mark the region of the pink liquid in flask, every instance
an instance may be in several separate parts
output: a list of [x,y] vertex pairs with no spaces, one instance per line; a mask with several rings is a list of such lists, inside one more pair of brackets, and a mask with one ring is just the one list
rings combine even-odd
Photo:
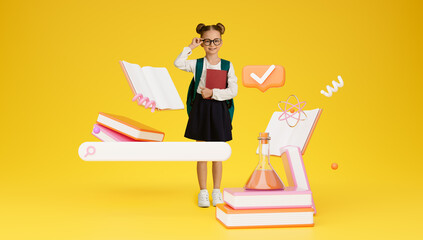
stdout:
[[282,182],[277,174],[274,170],[255,170],[250,177],[245,187],[247,189],[263,190],[267,190],[284,189],[284,186]]

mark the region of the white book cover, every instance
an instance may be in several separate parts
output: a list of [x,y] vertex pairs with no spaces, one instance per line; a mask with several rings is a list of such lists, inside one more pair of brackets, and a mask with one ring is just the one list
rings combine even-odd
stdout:
[[[304,112],[307,117],[303,120],[299,121],[295,127],[290,127],[285,120],[280,121],[279,118],[283,112],[279,111],[274,112],[265,131],[268,132],[271,138],[270,143],[270,155],[281,156],[280,148],[286,146],[290,145],[297,146],[301,149],[303,155],[305,151],[312,134],[321,114],[322,109],[314,109],[312,110],[305,110]],[[258,154],[258,148],[257,151]]]
[[308,189],[295,187],[293,184],[294,187],[287,187],[283,190],[247,190],[244,188],[225,188],[223,191],[223,201],[234,209],[253,209],[276,208],[291,208],[312,207],[312,193]]
[[226,204],[217,204],[216,209],[216,218],[227,228],[249,228],[272,227],[310,227],[314,226],[313,212],[312,208],[292,208],[256,209],[234,209]]
[[184,109],[184,105],[166,68],[162,67],[148,67],[150,66],[141,67],[137,64],[129,63],[125,61],[120,61],[121,66],[129,83],[134,95],[140,94],[144,97],[148,97],[148,101],[143,102],[143,106],[147,104],[151,101],[155,101],[155,107],[162,110],[166,109],[170,109],[174,110],[179,109]]
[[[310,186],[304,164],[301,151],[299,147],[295,146],[286,146],[280,149],[281,154],[286,153],[286,157],[282,156],[283,163],[288,182],[289,186],[302,189],[310,190]],[[316,213],[315,203],[312,197],[311,199],[312,203],[312,208],[314,209],[314,213]]]

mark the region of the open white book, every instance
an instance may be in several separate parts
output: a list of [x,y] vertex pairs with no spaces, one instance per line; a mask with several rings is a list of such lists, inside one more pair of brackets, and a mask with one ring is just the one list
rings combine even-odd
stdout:
[[184,109],[184,105],[166,68],[162,67],[148,67],[150,66],[140,67],[139,65],[130,63],[124,61],[120,61],[120,64],[125,75],[134,94],[138,98],[138,102],[144,106],[160,109]]
[[[315,109],[313,110],[305,110],[304,112],[307,116],[305,120],[299,121],[295,127],[290,127],[286,121],[280,121],[279,118],[283,112],[279,111],[274,112],[265,131],[265,132],[269,132],[269,136],[271,137],[270,144],[270,155],[281,156],[280,148],[290,145],[297,146],[301,149],[301,153],[304,155],[307,146],[321,114],[322,109]],[[257,151],[258,154],[258,148]]]

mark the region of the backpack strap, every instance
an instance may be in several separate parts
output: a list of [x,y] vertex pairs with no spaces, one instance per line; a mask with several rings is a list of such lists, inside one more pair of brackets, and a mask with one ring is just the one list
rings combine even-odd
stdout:
[[229,72],[230,64],[230,62],[226,60],[222,59],[221,60],[221,70],[224,70]]
[[204,58],[199,58],[201,59],[197,59],[196,63],[195,80],[194,78],[195,83],[194,92],[192,94],[192,104],[194,101],[195,97],[197,93],[197,91],[202,74],[204,61]]
[[187,102],[186,100],[187,112],[189,116],[193,103],[196,96],[197,91],[201,77],[203,68],[204,58],[199,58],[201,59],[197,59],[196,64],[195,77],[193,77],[190,83],[187,95]]
[[[231,100],[226,100],[226,101],[230,115],[231,119],[232,122],[234,111],[234,103],[233,99],[229,99]],[[225,71],[229,72],[230,66],[230,62],[226,60],[222,59],[221,60],[221,70],[225,70]],[[228,87],[228,80],[226,83],[226,87]]]

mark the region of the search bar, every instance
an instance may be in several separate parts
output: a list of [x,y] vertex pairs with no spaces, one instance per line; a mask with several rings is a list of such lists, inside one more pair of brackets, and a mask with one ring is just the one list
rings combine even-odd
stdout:
[[81,159],[85,161],[225,161],[231,156],[231,147],[226,142],[85,142],[80,145],[78,152]]

